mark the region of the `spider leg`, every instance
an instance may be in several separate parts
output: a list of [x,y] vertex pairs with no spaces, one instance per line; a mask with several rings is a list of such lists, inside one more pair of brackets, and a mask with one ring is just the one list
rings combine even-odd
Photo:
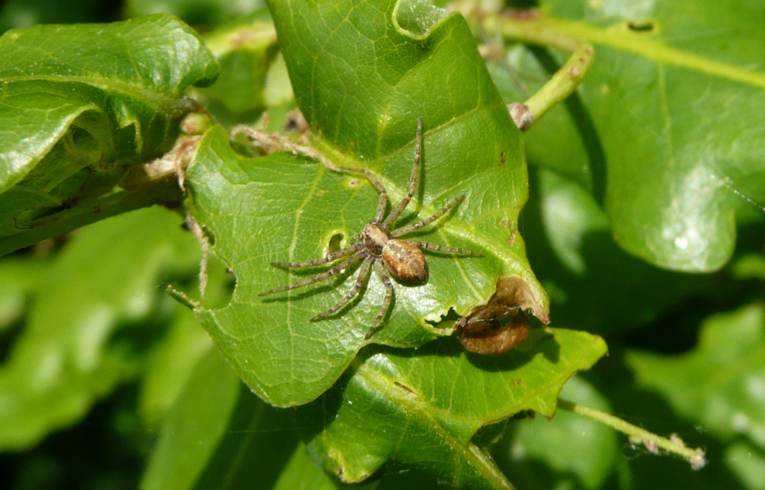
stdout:
[[417,123],[415,156],[409,181],[407,194],[405,196],[382,224],[384,229],[388,230],[400,216],[406,208],[417,191],[420,173],[421,173],[421,164],[423,148],[422,129],[422,118],[418,118]]
[[243,125],[239,125],[232,129],[231,135],[243,134],[256,143],[268,154],[278,151],[287,150],[294,154],[302,155],[316,160],[333,172],[354,174],[364,176],[379,193],[378,204],[374,222],[380,223],[385,215],[388,199],[387,192],[384,187],[374,174],[367,169],[341,166],[337,165],[317,150],[308,146],[298,144],[282,136],[271,134]]
[[361,256],[358,252],[357,252],[339,264],[324,272],[320,273],[301,281],[285,286],[279,287],[259,293],[258,296],[266,296],[277,293],[283,292],[311,285],[318,282],[328,279],[346,270],[357,262]]
[[470,250],[454,247],[436,244],[428,242],[410,241],[415,245],[421,249],[437,253],[452,255],[482,257],[482,254]]
[[356,244],[331,253],[322,258],[297,262],[272,262],[271,265],[278,268],[287,269],[303,269],[312,268],[331,263],[339,259],[353,254],[359,250],[362,246],[362,244]]
[[374,222],[380,222],[384,217],[388,201],[388,196],[387,192],[381,183],[377,179],[372,172],[365,169],[360,173],[362,173],[376,190],[378,191],[379,195],[378,200],[378,204],[375,215]]
[[418,222],[410,224],[401,228],[393,230],[389,235],[393,238],[400,237],[424,227],[434,222],[451,211],[453,209],[459,205],[464,200],[465,196],[461,195],[451,200],[432,215]]
[[354,286],[333,306],[325,311],[318,314],[311,318],[311,321],[317,321],[331,316],[342,309],[352,301],[356,297],[360,294],[368,282],[370,277],[373,260],[372,258],[366,258],[362,264]]
[[383,302],[371,328],[365,336],[365,339],[369,339],[382,325],[390,309],[394,294],[394,287],[388,271],[383,267],[378,267],[377,271],[386,290],[385,296]]

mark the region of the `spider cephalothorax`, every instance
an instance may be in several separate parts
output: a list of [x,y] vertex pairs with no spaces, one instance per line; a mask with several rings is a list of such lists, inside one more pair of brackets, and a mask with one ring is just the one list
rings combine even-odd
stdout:
[[387,292],[369,335],[374,332],[383,322],[392,303],[394,289],[391,278],[403,284],[413,285],[425,283],[428,278],[427,262],[422,250],[451,255],[474,256],[480,255],[467,250],[425,242],[414,241],[400,238],[434,222],[460,204],[464,196],[453,199],[432,215],[420,221],[395,229],[393,225],[407,207],[417,190],[422,156],[422,121],[418,120],[414,163],[406,195],[390,213],[386,215],[388,199],[386,190],[370,171],[334,167],[340,171],[362,173],[380,194],[375,218],[363,229],[350,246],[329,254],[323,258],[301,262],[280,262],[271,264],[276,267],[288,269],[307,269],[334,264],[330,269],[295,283],[263,292],[260,297],[304,287],[333,277],[361,264],[354,286],[332,307],[314,316],[311,321],[324,319],[338,312],[362,294],[370,278],[374,266]]

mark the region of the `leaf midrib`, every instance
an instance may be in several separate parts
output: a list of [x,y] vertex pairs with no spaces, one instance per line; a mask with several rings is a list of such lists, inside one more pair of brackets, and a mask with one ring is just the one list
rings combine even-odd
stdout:
[[34,82],[75,83],[92,86],[110,93],[114,93],[133,98],[138,98],[160,111],[167,113],[173,113],[177,111],[179,98],[171,95],[167,95],[143,85],[135,83],[130,83],[98,76],[46,75],[42,76],[34,75],[32,76],[13,76],[0,78],[3,83],[28,82]]
[[640,34],[633,34],[629,32],[590,26],[582,22],[557,19],[545,19],[542,23],[557,31],[594,44],[607,46],[621,51],[633,53],[657,62],[680,67],[759,88],[765,90],[765,75],[725,63],[720,62],[678,49]]

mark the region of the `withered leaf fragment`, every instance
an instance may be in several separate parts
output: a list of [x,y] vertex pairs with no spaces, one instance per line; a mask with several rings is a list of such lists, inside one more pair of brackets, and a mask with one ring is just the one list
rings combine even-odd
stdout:
[[508,351],[520,344],[527,338],[529,331],[529,318],[525,312],[530,302],[528,286],[521,280],[516,278],[501,278],[497,284],[497,290],[488,303],[473,310],[470,314],[459,321],[455,329],[462,344],[468,351],[485,355],[497,355]]

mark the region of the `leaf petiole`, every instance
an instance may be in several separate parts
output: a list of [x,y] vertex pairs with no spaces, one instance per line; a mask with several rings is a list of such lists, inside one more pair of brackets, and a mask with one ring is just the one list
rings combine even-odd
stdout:
[[686,446],[684,442],[675,433],[669,438],[661,437],[612,415],[593,408],[577,404],[560,398],[557,406],[563,409],[599,422],[629,436],[631,443],[643,445],[650,453],[658,454],[659,449],[681,456],[688,461],[694,470],[698,470],[704,467],[707,462],[704,450],[700,448],[693,449]]
[[555,48],[572,53],[567,62],[533,95],[523,103],[517,102],[509,104],[508,109],[515,124],[520,130],[527,130],[549,110],[574,92],[588,72],[594,60],[595,53],[592,45],[583,43],[540,22],[523,18],[502,17],[496,18],[492,17],[487,20],[486,28],[490,31],[499,30],[506,39]]
[[62,235],[81,227],[119,214],[154,205],[161,204],[177,203],[181,201],[182,194],[175,179],[171,178],[155,182],[149,185],[131,190],[120,191],[107,196],[83,200],[79,205],[39,219],[29,223],[26,230],[16,234],[0,238],[0,256],[4,255],[34,244],[45,239]]

